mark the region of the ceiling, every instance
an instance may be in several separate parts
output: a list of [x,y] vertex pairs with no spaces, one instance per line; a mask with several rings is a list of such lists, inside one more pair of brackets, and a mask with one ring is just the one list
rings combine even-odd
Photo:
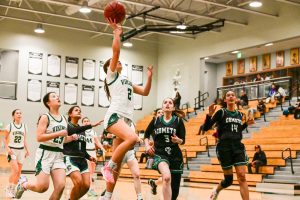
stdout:
[[[294,37],[296,38],[291,38],[279,41],[273,41],[271,46],[264,46],[267,44],[265,44],[244,49],[237,49],[238,52],[239,50],[242,54],[242,58],[248,58],[252,56],[263,55],[261,54],[272,53],[278,51],[295,48],[295,47],[299,47],[300,41],[300,37]],[[206,62],[215,63],[223,63],[227,61],[237,60],[237,54],[235,54],[231,52],[227,52],[221,54],[210,56],[208,60],[206,60]]]
[[[145,23],[149,25],[158,25],[177,24],[176,22],[182,22],[190,26],[195,25],[199,26],[213,22],[219,19],[225,19],[225,26],[251,26],[248,19],[252,16],[258,16],[262,18],[269,18],[274,19],[278,18],[279,9],[282,4],[290,4],[296,6],[300,6],[300,0],[262,0],[263,4],[262,8],[252,8],[248,5],[250,0],[118,0],[125,5],[127,16],[139,13],[150,9],[157,5],[161,7],[149,14],[160,17],[156,18],[147,17]],[[81,31],[90,33],[91,38],[102,37],[106,35],[112,35],[112,31],[107,25],[103,16],[103,9],[110,0],[89,0],[88,4],[92,11],[90,14],[83,14],[78,11],[84,0],[0,0],[0,20],[16,20],[31,23],[42,23],[45,29],[49,26]],[[134,37],[135,40],[148,41],[155,41],[158,35],[165,35],[169,37],[175,37],[194,38],[199,35],[178,34],[150,32],[142,32]],[[138,28],[144,25],[144,18],[140,16],[126,21],[123,26],[124,33],[134,28]],[[165,18],[175,21],[175,22],[168,21],[160,18]],[[221,29],[214,31],[222,31],[222,27]]]

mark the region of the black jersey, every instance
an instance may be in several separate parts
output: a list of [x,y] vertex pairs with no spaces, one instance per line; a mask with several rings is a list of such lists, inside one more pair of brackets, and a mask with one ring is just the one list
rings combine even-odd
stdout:
[[204,129],[205,131],[209,130],[216,122],[218,134],[218,137],[220,141],[225,140],[241,140],[242,138],[242,131],[247,127],[247,123],[242,124],[243,113],[240,112],[236,110],[234,111],[233,112],[223,108],[223,109],[218,110],[213,117],[211,117],[207,115],[206,118],[204,125]]
[[182,119],[178,118],[177,116],[173,115],[171,120],[169,122],[165,122],[163,116],[159,118],[153,119],[147,128],[145,134],[145,138],[150,138],[150,135],[152,135],[154,142],[154,144],[155,154],[159,154],[166,155],[170,156],[181,155],[181,151],[177,143],[173,143],[171,139],[172,134],[176,134],[179,138],[183,140],[183,145],[185,142],[185,134],[186,134],[184,125]]
[[90,158],[90,156],[86,151],[86,142],[85,131],[92,128],[92,126],[91,125],[83,126],[78,126],[71,124],[73,123],[68,122],[68,128],[67,128],[69,136],[73,134],[77,134],[78,136],[78,140],[69,142],[70,143],[66,143],[62,146],[64,146],[63,152],[65,156],[66,155],[76,157],[80,157],[88,159]]

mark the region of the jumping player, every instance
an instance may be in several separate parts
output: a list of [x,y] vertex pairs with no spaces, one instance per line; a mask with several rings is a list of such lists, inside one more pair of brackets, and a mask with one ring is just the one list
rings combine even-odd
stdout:
[[20,177],[24,160],[29,154],[26,141],[27,128],[26,124],[25,124],[21,122],[22,118],[22,114],[20,109],[15,109],[12,113],[13,120],[14,121],[7,125],[7,126],[5,130],[4,129],[5,137],[5,145],[8,155],[7,159],[10,164],[12,171],[11,169],[11,174],[9,178],[9,185],[6,190],[6,196],[11,198],[15,197],[15,190],[16,184],[17,184]]
[[48,190],[49,185],[50,181],[49,179],[51,176],[54,186],[54,190],[49,199],[54,200],[58,200],[60,199],[64,189],[66,176],[65,169],[65,164],[63,158],[63,143],[71,141],[74,139],[71,137],[67,137],[67,120],[60,114],[59,109],[61,105],[60,99],[58,95],[53,92],[48,92],[43,98],[43,102],[45,106],[49,111],[49,113],[44,114],[39,118],[37,128],[37,140],[40,144],[36,152],[35,162],[36,170],[36,180],[33,182],[28,182],[26,176],[21,176],[19,180],[18,184],[16,188],[16,198],[20,199],[22,195],[25,190],[30,190],[35,192],[42,193]]
[[224,180],[221,181],[218,186],[214,188],[210,197],[210,200],[216,200],[218,195],[221,190],[228,187],[232,184],[233,180],[233,172],[232,167],[234,166],[237,174],[237,178],[240,186],[240,190],[241,196],[243,200],[249,200],[249,195],[248,186],[246,180],[246,166],[248,162],[248,158],[246,154],[245,147],[243,143],[241,143],[242,137],[242,130],[247,127],[247,123],[243,123],[243,114],[235,109],[236,99],[236,94],[232,91],[226,91],[224,98],[224,102],[226,102],[226,108],[219,109],[215,114],[216,108],[215,104],[209,105],[209,112],[206,117],[204,125],[204,131],[209,130],[215,123],[217,126],[218,138],[218,142],[216,148],[217,156],[223,170],[224,176]]
[[[183,122],[181,118],[178,114],[179,111],[175,110],[175,106],[173,100],[170,98],[168,98],[163,101],[162,109],[164,114],[152,121],[148,127],[145,133],[145,147],[149,155],[154,155],[154,162],[152,168],[158,170],[162,174],[163,186],[163,194],[164,200],[176,200],[179,194],[180,183],[181,179],[181,175],[183,172],[183,158],[182,153],[179,147],[179,144],[185,144],[185,127]],[[154,148],[149,145],[149,140],[151,134],[154,141]],[[180,113],[181,117],[184,114]]]
[[[114,179],[117,179],[121,171],[123,165],[126,163],[131,172],[133,177],[134,186],[137,197],[137,200],[143,200],[142,194],[141,191],[141,187],[140,174],[139,165],[137,160],[135,156],[135,152],[134,147],[126,153],[122,161],[122,164],[114,171],[113,176],[114,174]],[[118,137],[114,139],[113,144],[113,150],[123,141]],[[115,186],[115,183],[107,183],[107,188],[109,191],[113,191]],[[134,129],[133,123],[131,127]],[[106,190],[105,192],[102,192],[102,194],[105,194]]]
[[[119,61],[120,47],[120,36],[122,33],[122,28],[110,19],[106,19],[113,30],[114,36],[112,46],[113,53],[112,58],[107,61],[104,65],[104,70],[107,75],[104,84],[106,93],[111,102],[104,120],[104,127],[109,132],[120,138],[122,141],[114,151],[110,160],[101,170],[101,171],[106,182],[115,183],[114,177],[112,172],[120,166],[126,152],[132,148],[138,140],[137,134],[130,128],[133,118],[133,93],[136,93],[145,96],[149,94],[151,88],[152,76],[152,66],[148,67],[148,78],[145,87],[134,85],[125,77],[121,76],[122,65]],[[112,191],[107,188],[104,199],[110,199],[112,195]]]

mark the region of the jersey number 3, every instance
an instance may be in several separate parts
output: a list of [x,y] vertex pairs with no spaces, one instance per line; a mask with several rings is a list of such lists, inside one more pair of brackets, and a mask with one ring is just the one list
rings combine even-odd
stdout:
[[132,96],[132,89],[130,88],[128,88],[128,100],[131,100]]

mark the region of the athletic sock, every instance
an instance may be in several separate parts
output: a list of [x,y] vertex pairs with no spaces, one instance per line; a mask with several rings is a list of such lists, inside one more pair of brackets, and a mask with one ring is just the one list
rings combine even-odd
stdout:
[[140,193],[138,194],[137,195],[137,200],[143,200],[142,194]]
[[104,199],[109,199],[110,200],[112,196],[112,193],[111,192],[107,192],[106,190],[104,197]]
[[109,160],[109,163],[108,161],[107,165],[110,169],[115,170],[117,167],[117,163],[116,163],[111,160]]

